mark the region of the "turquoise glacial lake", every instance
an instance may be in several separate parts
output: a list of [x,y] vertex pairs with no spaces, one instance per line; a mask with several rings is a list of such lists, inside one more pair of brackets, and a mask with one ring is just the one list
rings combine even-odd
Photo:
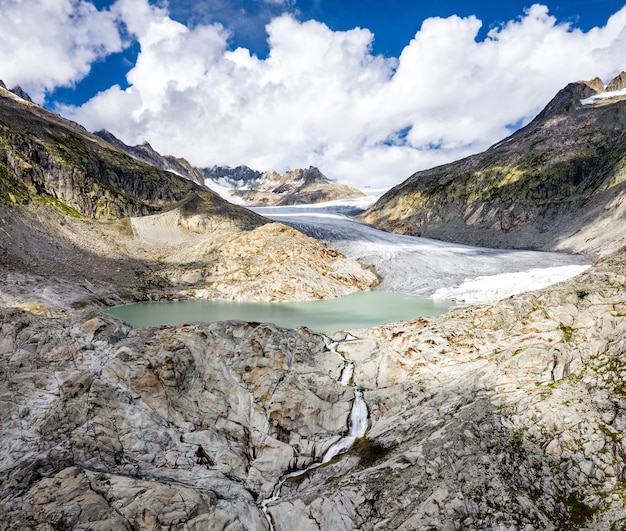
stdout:
[[138,303],[111,308],[106,312],[126,321],[134,327],[156,326],[166,324],[175,325],[192,322],[212,322],[234,320],[265,323],[269,322],[285,328],[294,328],[305,326],[316,332],[329,332],[362,328],[445,313],[448,308],[458,303],[454,301],[439,301],[393,292],[371,291],[355,293],[341,298],[300,302],[279,302],[263,303],[237,302],[217,300],[194,300]]

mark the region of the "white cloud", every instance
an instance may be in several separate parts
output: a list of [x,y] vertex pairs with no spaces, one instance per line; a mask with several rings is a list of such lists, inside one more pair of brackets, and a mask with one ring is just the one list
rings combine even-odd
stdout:
[[428,18],[397,60],[371,54],[372,33],[365,28],[337,33],[318,21],[299,22],[287,14],[273,19],[267,27],[270,55],[261,60],[244,49],[227,50],[228,35],[219,24],[186,28],[143,0],[120,0],[115,8],[142,45],[136,66],[128,73],[129,89],[111,88],[79,108],[66,108],[63,112],[92,129],[107,128],[130,144],[148,140],[160,152],[185,157],[198,166],[247,164],[255,168],[284,170],[311,164],[320,167],[328,176],[360,186],[395,183],[422,169],[484,149],[510,133],[506,126],[533,118],[557,91],[570,81],[601,76],[606,80],[626,67],[626,7],[611,17],[606,26],[586,32],[556,22],[544,6],[534,5],[522,17],[490,31],[485,41],[475,41],[481,24],[475,17]]
[[264,0],[264,3],[271,5],[280,6],[282,6],[286,8],[293,8],[293,7],[295,3],[293,0]]
[[114,15],[107,11],[99,12],[91,3],[80,0],[0,0],[0,77],[8,86],[21,85],[37,101],[42,101],[45,91],[60,86],[68,86],[85,77],[94,61],[107,55],[121,50],[123,45]]

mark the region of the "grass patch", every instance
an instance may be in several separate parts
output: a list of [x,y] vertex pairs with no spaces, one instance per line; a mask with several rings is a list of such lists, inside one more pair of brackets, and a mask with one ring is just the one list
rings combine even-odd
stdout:
[[564,512],[558,516],[557,523],[557,529],[564,531],[569,531],[579,529],[595,515],[598,510],[584,503],[581,496],[575,493],[571,493],[566,496],[557,496],[556,501],[564,507]]
[[563,340],[568,343],[572,341],[575,331],[575,329],[571,327],[567,326],[563,324],[560,324],[558,328],[561,333],[563,337]]

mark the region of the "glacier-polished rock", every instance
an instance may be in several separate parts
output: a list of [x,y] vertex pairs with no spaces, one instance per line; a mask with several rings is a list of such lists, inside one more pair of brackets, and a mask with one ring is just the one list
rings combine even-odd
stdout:
[[305,332],[278,330],[269,325],[238,323],[133,330],[113,318],[97,316],[66,321],[48,321],[19,310],[1,310],[0,318],[2,433],[0,448],[2,458],[1,507],[5,518],[0,527],[35,526],[42,523],[69,528],[156,528],[183,525],[201,530],[222,523],[219,527],[260,528],[267,524],[254,499],[268,497],[284,469],[308,464],[345,432],[354,392],[338,383],[343,363],[339,357],[326,349],[321,338]]
[[[280,496],[266,505],[275,530],[430,529],[613,529],[626,522],[626,506],[622,495],[626,472],[626,365],[626,265],[623,255],[616,255],[570,281],[488,305],[459,308],[438,317],[351,332],[355,339],[336,334],[337,351],[355,362],[353,381],[362,387],[370,415],[370,430],[346,453],[282,485]],[[260,507],[284,473],[320,461],[325,451],[346,432],[355,391],[340,384],[343,361],[317,333],[238,322],[132,329],[117,319],[88,310],[58,319],[46,319],[18,309],[0,310],[0,509],[3,528],[144,529],[269,529],[269,524]]]

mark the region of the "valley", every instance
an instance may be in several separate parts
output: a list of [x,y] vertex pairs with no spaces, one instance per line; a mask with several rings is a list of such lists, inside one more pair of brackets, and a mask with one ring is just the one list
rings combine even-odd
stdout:
[[[511,183],[496,198],[465,193],[466,171],[480,157],[409,179],[380,198],[355,221],[349,204],[249,209],[229,203],[201,183],[142,161],[115,145],[0,88],[0,495],[1,529],[153,529],[348,530],[619,529],[626,525],[626,262],[622,201],[622,143],[616,142],[609,158],[616,173],[586,174],[578,184],[551,180],[551,196],[534,203]],[[329,299],[373,289],[473,299],[473,303],[433,316],[325,333],[245,319],[137,327],[102,310],[124,303],[173,300],[294,301]],[[569,115],[580,128],[601,116],[620,135],[622,100],[579,106],[564,105],[598,92],[588,84],[568,88],[532,126],[505,143],[509,155],[524,135],[558,127],[570,139]],[[401,233],[381,232],[363,221]],[[442,239],[416,238],[417,232]]]

